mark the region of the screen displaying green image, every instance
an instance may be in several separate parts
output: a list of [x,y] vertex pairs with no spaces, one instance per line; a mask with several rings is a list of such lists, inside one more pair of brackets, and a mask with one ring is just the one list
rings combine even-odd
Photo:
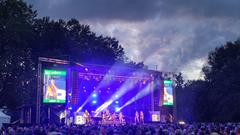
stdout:
[[164,93],[163,100],[163,105],[173,105],[173,89],[172,80],[164,80],[164,90],[163,95]]
[[44,70],[44,76],[43,97],[43,103],[65,103],[66,101],[66,71],[62,70]]

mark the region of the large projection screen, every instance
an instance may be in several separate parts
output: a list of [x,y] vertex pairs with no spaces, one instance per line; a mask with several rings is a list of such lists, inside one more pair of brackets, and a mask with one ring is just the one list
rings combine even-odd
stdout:
[[163,94],[164,92],[163,101],[163,105],[173,105],[173,89],[172,80],[164,80],[164,90]]
[[44,78],[43,83],[44,81],[43,90],[43,103],[66,103],[66,71],[62,70],[51,70],[45,69],[44,72]]

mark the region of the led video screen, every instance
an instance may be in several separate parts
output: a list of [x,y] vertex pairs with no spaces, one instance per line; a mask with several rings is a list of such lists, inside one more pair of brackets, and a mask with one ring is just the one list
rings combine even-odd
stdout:
[[163,105],[173,105],[173,91],[172,80],[164,80],[164,90],[163,94],[164,92],[163,101]]
[[43,83],[44,81],[43,90],[43,103],[65,103],[66,101],[66,71],[62,70],[44,70],[44,76]]

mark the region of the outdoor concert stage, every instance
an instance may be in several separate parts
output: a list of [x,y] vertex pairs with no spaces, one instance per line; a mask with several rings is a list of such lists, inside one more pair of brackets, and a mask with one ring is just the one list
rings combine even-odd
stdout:
[[[144,121],[160,121],[160,108],[166,106],[172,108],[173,104],[172,73],[164,73],[156,71],[143,69],[139,69],[127,68],[117,65],[111,67],[96,65],[78,65],[67,68],[65,75],[66,79],[66,84],[65,100],[55,100],[59,103],[65,103],[66,109],[64,113],[66,123],[84,124],[86,120],[83,113],[87,110],[89,113],[91,121],[98,122],[103,122],[102,116],[107,110],[110,114],[109,120],[105,120],[105,124],[111,124],[112,120],[112,114],[116,115],[115,121],[117,124],[119,117],[119,113],[121,112],[126,123],[134,122],[135,111],[144,112]],[[49,75],[55,72],[63,75],[62,69],[57,70],[55,69],[46,69],[44,74]],[[48,99],[44,99],[45,103],[53,103],[54,100]],[[62,87],[58,81],[58,86]],[[48,80],[47,86],[50,84]]]

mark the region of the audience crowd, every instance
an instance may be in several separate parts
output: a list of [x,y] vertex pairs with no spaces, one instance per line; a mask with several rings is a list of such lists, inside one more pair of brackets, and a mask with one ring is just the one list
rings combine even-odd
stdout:
[[70,126],[61,126],[45,125],[23,126],[6,126],[1,128],[0,131],[1,135],[240,135],[240,123],[227,123],[223,124],[209,123],[185,124],[167,123],[148,123],[150,124],[134,125],[136,124],[126,125],[100,125],[82,126],[78,126],[74,125]]

